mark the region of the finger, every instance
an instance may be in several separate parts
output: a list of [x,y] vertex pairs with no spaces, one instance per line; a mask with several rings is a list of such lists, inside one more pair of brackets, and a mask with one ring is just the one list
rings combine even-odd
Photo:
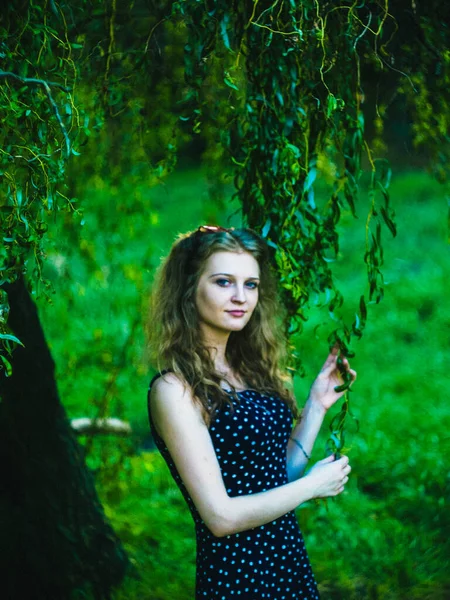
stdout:
[[345,368],[346,371],[352,376],[353,380],[356,379],[356,371],[350,368],[350,364],[347,358],[343,358],[342,363]]
[[323,365],[321,370],[327,369],[330,365],[336,365],[337,357],[337,353],[331,351],[327,357]]
[[347,475],[342,481],[342,485],[345,485],[348,481],[349,479]]
[[343,366],[344,366],[347,371],[351,371],[350,364],[348,358],[344,356],[342,356],[342,361],[341,361]]
[[357,377],[357,372],[351,369],[348,371],[351,376],[352,380],[350,384],[350,388],[352,386],[355,381]]
[[335,354],[330,354],[323,365],[321,369],[321,374],[327,376],[329,376],[336,370],[337,366],[337,355]]
[[324,463],[334,462],[335,460],[335,456],[336,455],[332,454],[331,455],[317,462]]

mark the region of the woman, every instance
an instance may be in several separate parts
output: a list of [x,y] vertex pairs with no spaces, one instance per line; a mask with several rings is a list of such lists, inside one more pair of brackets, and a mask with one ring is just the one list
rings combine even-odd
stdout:
[[[320,598],[294,511],[299,505],[313,498],[335,496],[343,492],[350,470],[347,456],[336,460],[331,456],[318,462],[304,476],[304,471],[326,411],[343,394],[333,391],[342,381],[337,365],[337,349],[332,350],[312,387],[300,420],[292,430],[292,418],[298,413],[284,365],[286,343],[279,331],[280,311],[267,243],[250,229],[228,229],[204,225],[196,231],[179,237],[161,268],[153,296],[150,340],[161,372],[152,379],[149,392],[149,420],[155,442],[187,502],[195,522],[197,543],[196,599],[297,600]],[[356,375],[345,359],[344,366],[355,379]]]

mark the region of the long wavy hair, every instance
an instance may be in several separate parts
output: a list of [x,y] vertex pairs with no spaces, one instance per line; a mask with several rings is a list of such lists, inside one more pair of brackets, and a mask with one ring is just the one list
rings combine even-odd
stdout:
[[234,385],[217,372],[209,352],[203,344],[195,298],[198,282],[209,257],[216,252],[225,251],[251,254],[259,264],[260,270],[259,299],[250,320],[241,331],[231,331],[226,348],[226,358],[231,368],[245,383],[251,389],[278,396],[289,406],[295,417],[299,416],[292,389],[292,382],[287,369],[288,365],[287,341],[283,331],[283,310],[277,293],[277,279],[270,261],[270,252],[267,243],[254,231],[247,228],[219,231],[204,231],[200,229],[179,235],[157,271],[153,287],[147,331],[151,360],[158,370],[168,369],[180,376],[182,381],[189,385],[195,399],[202,404],[205,421],[210,424],[219,408],[227,404],[233,406],[228,393],[219,385],[222,380],[228,384],[234,398],[239,401]]

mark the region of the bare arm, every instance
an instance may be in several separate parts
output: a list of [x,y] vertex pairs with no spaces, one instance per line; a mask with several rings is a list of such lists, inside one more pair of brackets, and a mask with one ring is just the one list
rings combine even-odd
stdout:
[[[335,345],[329,354],[312,386],[300,420],[295,427],[291,435],[298,443],[291,439],[288,444],[287,453],[287,468],[289,481],[294,481],[302,476],[308,461],[305,454],[311,455],[312,449],[327,410],[337,402],[342,396],[344,392],[336,392],[335,388],[343,383],[342,377],[337,364],[339,348]],[[356,372],[350,368],[348,360],[343,358],[343,366],[355,381],[356,377]]]
[[268,523],[294,509],[302,503],[314,497],[337,495],[342,491],[350,468],[346,457],[332,463],[327,459],[319,463],[306,477],[265,492],[243,496],[233,497],[228,496],[208,429],[202,417],[200,408],[193,400],[192,396],[175,375],[170,373],[154,382],[151,392],[150,405],[152,417],[158,432],[165,442],[180,475],[202,519],[214,535],[219,537],[239,532]]
[[[322,425],[326,411],[320,406],[312,402],[309,398],[304,407],[301,417],[292,432],[291,437],[298,441],[301,445],[306,453],[310,456],[316,439]],[[291,438],[288,443],[287,452],[287,469],[289,482],[299,479],[303,474],[308,463],[308,459],[296,443]]]

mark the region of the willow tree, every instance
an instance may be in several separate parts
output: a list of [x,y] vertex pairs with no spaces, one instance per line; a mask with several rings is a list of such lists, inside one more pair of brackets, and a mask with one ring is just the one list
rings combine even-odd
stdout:
[[[81,212],[74,191],[74,177],[70,172],[72,160],[78,160],[85,181],[94,174],[117,182],[124,169],[147,172],[150,159],[153,163],[153,179],[162,178],[175,159],[172,142],[177,116],[163,117],[174,102],[174,89],[164,83],[166,72],[183,69],[182,48],[171,21],[155,36],[149,35],[170,11],[165,2],[141,0],[130,6],[112,2],[78,0],[68,3],[13,0],[0,9],[0,116],[2,123],[0,131],[0,224],[3,240],[0,267],[0,454],[2,469],[0,492],[0,521],[2,590],[6,597],[28,597],[31,580],[34,598],[66,599],[77,593],[105,599],[122,579],[129,563],[121,543],[107,521],[94,487],[94,478],[85,465],[84,451],[75,439],[59,397],[55,376],[55,366],[45,339],[34,299],[48,294],[49,283],[42,274],[45,257],[43,242],[47,229],[56,219],[65,224],[65,234],[75,238]],[[137,149],[132,155],[122,150],[126,142]],[[157,60],[163,47],[166,53],[164,60]],[[94,150],[87,142],[95,138]]]
[[83,451],[71,430],[59,397],[54,374],[54,363],[48,348],[30,292],[43,284],[41,272],[44,258],[41,243],[51,216],[73,213],[74,204],[64,183],[68,160],[78,154],[77,148],[89,132],[89,116],[80,113],[74,102],[74,90],[79,72],[74,60],[79,47],[73,36],[68,36],[68,6],[64,10],[53,2],[45,3],[17,1],[3,5],[0,15],[1,48],[0,101],[1,228],[3,241],[1,253],[0,336],[3,371],[0,375],[0,459],[1,463],[0,508],[1,567],[2,593],[6,598],[69,599],[75,591],[97,598],[109,598],[111,590],[121,580],[129,563],[121,543],[108,523],[95,489],[93,476],[85,467]]
[[[349,356],[352,338],[362,336],[369,303],[378,303],[383,295],[383,240],[385,228],[396,234],[388,188],[391,168],[378,151],[392,98],[398,97],[410,114],[414,144],[426,150],[432,170],[444,181],[449,157],[449,7],[434,0],[420,6],[411,0],[349,2],[276,0],[147,2],[120,4],[113,0],[63,3],[16,0],[1,9],[1,22],[0,133],[2,260],[0,320],[3,371],[0,386],[0,445],[4,474],[0,496],[0,538],[9,541],[10,550],[3,560],[3,589],[20,596],[31,575],[36,583],[35,597],[63,599],[85,584],[98,597],[107,596],[112,585],[121,579],[126,561],[121,547],[104,518],[80,450],[69,429],[57,393],[52,362],[28,288],[42,288],[42,239],[55,216],[68,219],[78,211],[67,176],[68,160],[77,160],[87,174],[92,166],[109,169],[112,160],[117,178],[129,160],[126,153],[116,151],[105,158],[94,149],[125,136],[139,149],[139,162],[158,178],[172,168],[188,134],[201,139],[214,170],[232,173],[245,222],[267,238],[280,274],[283,297],[289,316],[286,326],[294,344],[313,294],[319,297],[340,324],[330,337]],[[365,222],[368,287],[355,302],[355,321],[343,322],[338,312],[343,300],[329,265],[339,250],[338,222],[343,208],[356,214],[364,163],[370,167],[370,209]],[[315,182],[325,164],[334,177],[326,203],[315,198]],[[332,424],[331,448],[340,450],[343,443],[343,421],[348,408],[348,397]],[[184,44],[184,68],[179,62]],[[300,363],[293,355],[292,369]]]
[[[414,146],[427,152],[428,166],[442,182],[446,180],[450,150],[449,135],[450,83],[450,8],[439,2],[390,1],[332,2],[328,0],[228,2],[223,0],[203,3],[192,0],[174,2],[174,12],[189,28],[185,53],[186,77],[189,85],[183,118],[192,122],[194,131],[207,126],[211,139],[220,139],[224,160],[232,163],[236,190],[247,225],[260,231],[270,244],[281,279],[282,296],[288,311],[287,330],[293,342],[301,332],[312,296],[318,297],[338,325],[329,336],[330,345],[337,342],[343,356],[352,356],[351,341],[362,336],[367,317],[367,305],[380,303],[384,292],[382,268],[384,230],[396,235],[396,225],[389,197],[390,165],[378,148],[382,148],[383,130],[393,99],[400,101],[412,120],[411,133]],[[336,285],[330,263],[339,255],[338,225],[342,210],[350,210],[355,218],[361,192],[369,196],[369,211],[365,220],[365,261],[368,283],[358,299],[350,298],[356,318],[346,323],[339,314],[344,298]],[[344,445],[344,422],[350,406],[347,393],[340,412],[332,419],[329,451],[339,451]],[[327,202],[317,202],[314,193],[316,178],[326,163],[333,179]],[[368,190],[360,191],[365,163],[371,177]],[[292,352],[292,370],[302,368],[298,357]],[[219,91],[210,83],[221,75],[222,85]],[[211,103],[211,89],[222,101]]]

